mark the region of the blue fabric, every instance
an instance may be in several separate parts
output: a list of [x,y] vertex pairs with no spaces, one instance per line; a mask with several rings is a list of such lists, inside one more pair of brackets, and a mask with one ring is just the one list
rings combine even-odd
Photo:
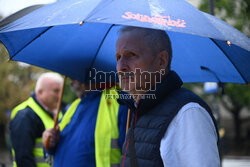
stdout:
[[121,149],[122,149],[124,141],[125,141],[126,129],[127,119],[128,109],[125,105],[121,105],[119,106],[118,117],[118,124],[119,134],[118,143]]
[[[115,43],[118,37],[117,29],[121,26],[134,26],[165,30],[169,35],[172,42],[173,50],[173,68],[180,76],[184,82],[201,82],[208,81],[221,82],[246,83],[250,82],[250,74],[249,70],[250,58],[250,42],[249,38],[231,26],[219,19],[206,13],[201,12],[184,0],[113,0],[64,0],[40,8],[9,24],[4,27],[0,28],[0,40],[7,48],[13,60],[25,62],[31,64],[55,71],[82,82],[88,79],[88,73],[91,67],[104,72],[112,71],[116,71],[115,48]],[[202,65],[210,70],[209,71],[200,69]],[[228,46],[226,41],[230,41],[232,45]],[[82,25],[78,24],[83,21]],[[239,62],[238,57],[241,57]]]
[[[226,42],[219,41],[224,44],[223,50],[226,50],[227,56],[224,53],[210,38],[195,36],[190,34],[176,33],[168,31],[168,34],[171,40],[173,53],[173,58],[171,68],[179,74],[184,83],[191,82],[205,82],[209,81],[214,82],[227,82],[229,81],[233,83],[244,83],[245,81],[240,74],[239,71],[244,71],[244,74],[246,81],[250,81],[250,75],[249,71],[250,65],[246,65],[250,63],[249,55],[247,57],[247,51],[240,48],[236,49],[238,51],[244,50],[245,53],[240,52],[234,53],[231,51],[233,46],[228,46]],[[241,62],[243,61],[242,66],[238,63],[236,68],[232,62]],[[203,69],[200,67],[205,67],[209,69],[209,71]],[[229,58],[235,58],[231,61]]]
[[37,36],[47,29],[48,28],[35,28],[37,29],[32,29],[16,31],[12,32],[0,33],[0,41],[5,44],[5,45],[9,52],[10,56],[11,57],[16,54],[24,48],[29,42],[34,40]]
[[[69,124],[65,127],[61,133],[59,142],[54,152],[54,167],[67,167],[71,166],[76,167],[84,167],[82,166],[91,167],[96,167],[95,156],[95,138],[94,138],[96,122],[100,100],[102,92],[98,91],[94,91],[89,93],[88,93],[86,97],[82,97],[81,101],[78,106]],[[119,142],[120,148],[122,148],[122,145],[125,139],[126,126],[127,110],[127,106],[120,106],[118,114]]]
[[[250,72],[250,66],[248,58],[250,57],[249,52],[241,48],[238,48],[237,46],[233,44],[230,46],[229,46],[225,43],[221,41],[217,40],[215,40],[215,43],[224,51],[228,58],[232,63],[239,72],[240,70],[240,75],[241,75],[243,79],[249,82],[250,75],[249,70]],[[224,68],[223,66],[222,68]]]
[[91,92],[86,97],[82,97],[82,100],[76,110],[70,122],[61,133],[59,144],[57,145],[56,152],[54,158],[54,167],[66,167],[70,166],[79,167],[86,166],[91,167],[95,167],[95,151],[94,136],[96,121],[98,110],[101,94],[101,92]]

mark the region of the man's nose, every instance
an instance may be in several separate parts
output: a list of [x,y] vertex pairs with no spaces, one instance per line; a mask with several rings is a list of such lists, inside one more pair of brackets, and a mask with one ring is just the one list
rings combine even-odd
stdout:
[[126,59],[122,57],[122,59],[121,57],[117,63],[117,71],[120,72],[128,72],[129,71],[129,67],[128,63]]

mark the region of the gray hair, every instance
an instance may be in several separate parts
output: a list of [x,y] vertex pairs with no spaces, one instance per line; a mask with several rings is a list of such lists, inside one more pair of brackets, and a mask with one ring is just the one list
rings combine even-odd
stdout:
[[48,73],[44,73],[40,75],[37,81],[35,89],[35,93],[39,93],[37,92],[42,88],[42,84],[45,79],[49,79],[59,83],[62,84],[63,84],[63,79],[58,73],[50,72],[46,72]]
[[139,30],[144,33],[144,39],[146,39],[148,46],[150,46],[151,47],[154,54],[157,54],[165,50],[168,53],[169,57],[168,67],[166,68],[170,69],[172,58],[172,48],[170,39],[166,32],[162,30],[151,29],[147,28],[134,27],[130,26],[124,26],[126,27],[122,27],[118,32],[120,36],[121,35],[126,32],[129,32],[135,30]]

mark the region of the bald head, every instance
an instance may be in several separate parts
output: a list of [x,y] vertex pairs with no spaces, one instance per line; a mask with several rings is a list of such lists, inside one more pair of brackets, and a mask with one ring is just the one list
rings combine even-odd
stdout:
[[57,73],[47,72],[49,73],[44,73],[38,78],[35,90],[35,92],[37,99],[43,106],[45,108],[49,111],[53,112],[56,109],[57,103],[59,99],[60,91],[62,87],[63,82],[63,78],[58,74]]
[[37,93],[39,90],[47,88],[50,84],[51,80],[52,82],[56,82],[60,84],[63,84],[63,79],[59,74],[52,72],[46,72],[48,73],[44,73],[40,75],[37,81],[35,89],[35,93]]

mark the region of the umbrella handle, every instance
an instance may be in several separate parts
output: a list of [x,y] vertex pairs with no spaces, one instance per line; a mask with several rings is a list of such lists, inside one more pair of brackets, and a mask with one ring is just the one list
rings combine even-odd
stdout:
[[61,90],[59,99],[57,104],[57,108],[56,115],[54,118],[54,130],[56,128],[58,121],[58,119],[60,111],[62,99],[64,91],[64,89],[66,82],[67,76],[64,76],[64,78],[63,85]]
[[128,109],[127,121],[126,130],[126,135],[128,131],[128,130],[130,126],[131,112],[131,111],[132,110]]
[[[67,77],[68,76],[64,76],[64,79],[62,88],[60,92],[60,96],[58,101],[57,106],[56,116],[54,118],[54,125],[53,127],[55,130],[58,122],[58,119],[60,111],[62,99],[65,85]],[[48,145],[50,138],[50,136],[47,136],[47,138],[45,140],[44,146],[47,151],[48,149]]]
[[50,136],[47,136],[45,140],[44,146],[46,151],[48,151],[49,150],[48,145],[50,138]]

